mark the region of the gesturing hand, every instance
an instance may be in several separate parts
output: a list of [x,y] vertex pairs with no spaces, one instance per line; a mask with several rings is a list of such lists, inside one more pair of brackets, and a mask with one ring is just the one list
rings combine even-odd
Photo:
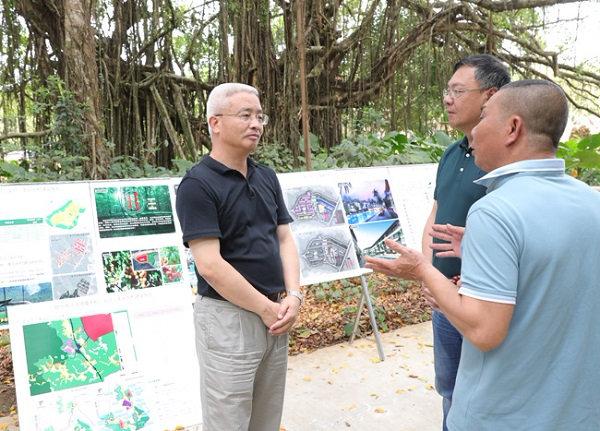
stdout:
[[389,248],[398,254],[398,257],[394,259],[386,259],[370,257],[365,257],[366,263],[365,267],[370,268],[377,272],[406,279],[417,280],[421,278],[421,270],[428,262],[423,254],[415,250],[403,246],[392,240],[388,239],[384,242]]
[[454,257],[461,258],[461,242],[464,235],[465,228],[448,224],[443,225],[439,224],[434,224],[431,228],[430,236],[448,242],[442,243],[434,243],[430,244],[430,248],[436,251],[436,257]]

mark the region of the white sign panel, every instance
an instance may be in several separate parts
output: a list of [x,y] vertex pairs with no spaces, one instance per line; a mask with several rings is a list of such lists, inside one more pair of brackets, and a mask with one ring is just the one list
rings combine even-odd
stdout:
[[194,345],[193,313],[187,286],[127,291],[108,295],[9,307],[11,341],[20,425],[21,429],[29,431],[72,430],[130,430],[161,431],[179,426],[196,426],[200,424],[199,374]]
[[[16,185],[4,186],[0,188],[1,199],[3,203],[0,207],[0,288],[0,304],[11,305],[23,303],[40,302],[63,298],[89,295],[97,292],[96,261],[96,246],[92,210],[88,183],[58,183],[54,184]],[[6,307],[2,305],[0,309],[0,325],[6,324]]]

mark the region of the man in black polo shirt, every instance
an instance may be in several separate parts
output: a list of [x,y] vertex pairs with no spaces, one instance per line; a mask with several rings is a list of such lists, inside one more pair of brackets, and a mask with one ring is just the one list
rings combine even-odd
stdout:
[[201,372],[201,394],[204,431],[236,430],[279,431],[282,411],[287,363],[288,332],[296,319],[302,300],[299,284],[299,267],[298,256],[289,225],[292,220],[286,209],[277,177],[271,169],[253,162],[248,156],[256,147],[268,118],[262,111],[257,90],[245,84],[227,83],[218,86],[210,93],[206,108],[212,147],[210,155],[205,157],[184,176],[178,188],[176,206],[183,233],[184,244],[189,247],[194,257],[198,278],[198,296],[195,303],[196,344]]
[[[469,208],[476,201],[485,195],[486,189],[472,182],[486,174],[474,164],[469,145],[472,130],[479,122],[482,106],[498,89],[511,80],[507,69],[497,58],[485,54],[469,56],[456,63],[453,74],[444,93],[444,102],[448,115],[449,124],[454,128],[464,133],[464,137],[447,148],[438,166],[433,208],[426,222],[423,234],[422,249],[423,254],[432,258],[433,265],[447,277],[457,281],[460,275],[461,267],[460,258],[439,258],[432,254],[430,233],[434,224],[451,224],[457,226],[464,226]],[[452,398],[460,357],[463,337],[437,308],[435,301],[431,296],[426,286],[423,287],[424,294],[434,309],[432,316],[434,343],[434,361],[436,390],[443,398],[443,430],[447,431],[446,418],[452,403]]]

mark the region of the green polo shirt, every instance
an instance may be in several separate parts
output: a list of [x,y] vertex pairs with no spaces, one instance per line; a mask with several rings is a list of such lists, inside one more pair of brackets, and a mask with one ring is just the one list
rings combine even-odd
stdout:
[[[485,187],[472,182],[482,177],[485,173],[475,165],[469,150],[468,139],[464,138],[447,147],[438,166],[434,196],[437,203],[436,224],[450,224],[458,226],[465,226],[467,213],[473,203],[485,195],[486,191]],[[461,261],[457,258],[438,258],[434,256],[432,264],[447,277],[452,277],[461,273]],[[435,242],[440,242],[434,239]]]

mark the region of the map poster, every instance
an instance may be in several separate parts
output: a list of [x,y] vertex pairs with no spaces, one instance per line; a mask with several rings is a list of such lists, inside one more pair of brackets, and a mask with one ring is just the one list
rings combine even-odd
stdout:
[[294,231],[307,230],[316,230],[328,227],[346,224],[342,208],[340,196],[334,186],[313,185],[286,189],[285,194],[285,199],[288,210],[294,221],[291,226]]
[[19,304],[46,301],[63,297],[88,295],[97,292],[96,285],[94,246],[95,242],[93,215],[88,183],[49,184],[0,185],[0,201],[10,204],[0,206],[0,291],[0,325],[7,324],[7,307]]
[[339,273],[344,273],[359,268],[358,261],[352,238],[347,226],[335,227],[318,231],[305,231],[297,233],[295,236],[300,258],[300,267],[302,284],[306,284],[306,280],[321,276],[328,277],[332,274]]
[[169,184],[143,185],[139,183],[132,185],[121,185],[121,183],[94,188],[94,195],[99,233],[100,238],[108,238],[158,234],[175,232],[174,218],[169,188]]
[[21,305],[9,308],[11,340],[20,425],[21,429],[37,431],[80,430],[100,431],[127,430],[161,431],[178,427],[191,427],[201,425],[199,390],[199,374],[194,345],[193,311],[189,301],[189,288],[181,286],[170,289],[155,289],[135,290],[93,297],[80,297],[51,302]]

